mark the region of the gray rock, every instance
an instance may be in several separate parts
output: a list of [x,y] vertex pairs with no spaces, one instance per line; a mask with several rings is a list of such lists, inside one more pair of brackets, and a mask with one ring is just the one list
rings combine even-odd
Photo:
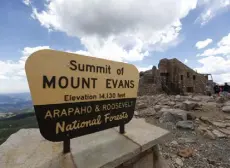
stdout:
[[204,137],[214,140],[215,139],[215,135],[211,132],[212,131],[206,130],[205,134],[204,132]]
[[178,142],[174,140],[174,142],[173,140],[170,144],[174,145],[174,146],[178,145]]
[[205,123],[208,124],[212,124],[212,122],[208,119],[210,118],[206,117],[202,116],[201,118],[200,116],[200,120]]
[[198,107],[199,107],[199,104],[198,103],[186,100],[186,101],[183,102],[181,106],[181,109],[188,111],[193,110]]
[[176,124],[177,128],[188,129],[194,130],[194,125],[193,121],[178,121]]
[[203,100],[199,97],[193,97],[189,100],[197,102],[201,102]]
[[214,121],[215,122],[211,122],[212,124],[213,125],[217,127],[223,128],[227,127],[227,124],[226,123]]
[[156,113],[155,109],[151,107],[150,108],[146,108],[142,110],[141,110],[137,113],[139,113],[139,116],[154,116]]
[[136,111],[134,111],[134,116],[139,116],[139,113]]
[[154,108],[156,112],[160,111],[162,107],[159,105],[155,105]]
[[197,128],[197,132],[198,131],[202,134],[203,134],[208,131],[209,128],[201,125]]
[[182,97],[180,95],[176,95],[175,98],[176,99],[180,99]]
[[194,138],[179,138],[178,141],[179,144],[191,143],[195,143],[196,141],[196,139]]
[[160,123],[169,122],[176,122],[177,118],[170,113],[165,113],[167,112],[163,113],[159,119]]
[[163,105],[169,105],[170,100],[168,99],[164,99],[160,101],[160,104]]
[[228,102],[224,103],[224,106],[230,106],[230,101],[226,101]]
[[176,103],[172,101],[167,104],[170,106],[174,106]]
[[223,138],[227,137],[227,136],[218,130],[213,130],[212,132],[215,136],[219,138]]
[[170,106],[166,105],[162,105],[161,108],[162,109],[163,108],[168,109],[172,108]]
[[226,120],[230,120],[230,116],[225,116],[224,119]]
[[160,119],[158,119],[162,122],[171,122],[176,123],[177,121],[186,120],[189,118],[193,117],[192,116],[191,114],[183,110],[179,109],[171,109],[163,108],[158,112],[160,116]]
[[225,98],[221,96],[222,97],[217,97],[216,100],[217,103],[224,103],[225,102]]
[[212,97],[211,97],[206,101],[209,102],[215,102],[215,99]]
[[136,107],[134,108],[139,109],[143,109],[148,107],[146,101],[145,103],[143,102],[137,102],[136,105]]
[[184,165],[182,159],[178,158],[175,158],[175,163],[180,166],[182,167]]
[[180,108],[182,104],[183,103],[175,103],[177,104],[173,107],[176,108]]
[[224,106],[222,109],[222,111],[226,113],[230,113],[230,105],[228,106]]
[[230,135],[230,130],[228,129],[219,129],[219,131],[225,134]]
[[218,108],[222,108],[223,106],[223,104],[216,104],[217,109]]
[[178,95],[176,96],[175,97],[175,101],[179,102],[183,102],[185,99],[185,97],[183,96]]

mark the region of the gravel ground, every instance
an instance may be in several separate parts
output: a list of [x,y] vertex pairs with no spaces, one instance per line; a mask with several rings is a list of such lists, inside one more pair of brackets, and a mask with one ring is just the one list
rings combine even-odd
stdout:
[[[190,96],[169,96],[163,94],[159,95],[138,97],[136,106],[135,117],[145,118],[147,122],[168,130],[172,133],[163,140],[159,147],[164,158],[169,162],[170,168],[230,168],[230,98],[212,97],[200,95]],[[228,109],[228,112],[223,112],[222,107],[227,105]],[[176,128],[180,126],[182,119],[185,125],[180,128]],[[190,116],[190,118],[185,119],[185,114]]]
[[[160,147],[162,154],[167,161],[171,163],[171,167],[194,168],[230,168],[230,139],[225,138],[225,139],[220,138],[213,140],[206,138],[202,135],[195,129],[194,131],[190,130],[183,130],[175,128],[175,125],[170,123],[159,123],[159,121],[153,117],[145,118],[147,122],[158,126],[168,130],[172,133],[168,138],[163,141]],[[181,157],[177,154],[179,150],[188,148],[194,150],[193,156],[186,158]],[[177,163],[175,162],[179,162],[179,166]],[[184,142],[189,141],[191,142]]]

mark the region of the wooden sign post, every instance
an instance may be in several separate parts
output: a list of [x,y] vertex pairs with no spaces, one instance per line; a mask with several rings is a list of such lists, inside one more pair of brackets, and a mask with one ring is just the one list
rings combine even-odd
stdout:
[[118,126],[120,126],[120,133],[125,133],[125,124],[131,120],[134,114],[139,78],[139,73],[136,67],[130,64],[111,61],[103,59],[58,51],[50,50],[41,50],[34,53],[27,59],[25,68],[36,116],[41,134],[46,139],[54,142],[63,141],[64,154],[70,152],[70,139],[92,133]]

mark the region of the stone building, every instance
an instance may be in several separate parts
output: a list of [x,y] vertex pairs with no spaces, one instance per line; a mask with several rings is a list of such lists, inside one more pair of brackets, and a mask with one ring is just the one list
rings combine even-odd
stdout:
[[158,67],[159,75],[160,73],[161,82],[163,89],[173,92],[180,93],[182,94],[187,92],[198,93],[205,93],[205,88],[208,82],[208,76],[203,74],[200,74],[195,71],[184,64],[178,60],[174,58],[175,59],[164,59],[160,60]]
[[145,72],[142,72],[140,79],[140,91],[143,90],[143,86],[147,84],[148,84],[147,88],[145,89],[149,88],[154,85],[156,87],[154,92],[160,91],[160,89],[165,92],[171,94],[182,94],[190,92],[191,93],[200,93],[204,94],[205,92],[206,86],[208,82],[208,75],[198,73],[181,62],[175,58],[173,59],[161,59],[158,65],[158,69],[154,66],[152,69]]

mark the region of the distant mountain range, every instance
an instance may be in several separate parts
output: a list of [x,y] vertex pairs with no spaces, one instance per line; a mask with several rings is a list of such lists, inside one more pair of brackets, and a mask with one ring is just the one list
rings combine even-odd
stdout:
[[14,112],[23,109],[33,108],[33,106],[30,93],[16,93],[12,94],[13,93],[9,94],[0,94],[0,112]]

